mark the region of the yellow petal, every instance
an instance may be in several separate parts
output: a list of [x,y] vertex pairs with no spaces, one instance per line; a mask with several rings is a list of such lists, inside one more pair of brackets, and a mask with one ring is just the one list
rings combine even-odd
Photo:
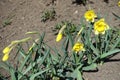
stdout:
[[2,59],[2,61],[7,61],[9,57],[9,54],[5,54]]
[[11,50],[11,48],[9,47],[5,47],[3,50],[3,54],[8,54]]
[[103,31],[102,34],[105,34],[105,31]]
[[98,35],[99,34],[98,31],[95,31],[95,35]]
[[60,33],[57,35],[56,42],[59,42],[62,38],[62,33]]
[[110,29],[108,25],[106,25],[106,30]]

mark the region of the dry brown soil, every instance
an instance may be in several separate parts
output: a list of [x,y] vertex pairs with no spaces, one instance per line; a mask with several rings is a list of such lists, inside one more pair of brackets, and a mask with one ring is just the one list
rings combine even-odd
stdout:
[[[45,32],[46,32],[46,35],[45,40],[52,46],[57,45],[57,43],[55,43],[55,36],[53,33],[52,28],[58,23],[65,20],[71,21],[76,24],[79,24],[80,22],[81,17],[83,16],[86,10],[90,8],[94,10],[95,10],[96,13],[100,13],[102,15],[100,16],[106,17],[106,21],[110,26],[115,27],[119,27],[120,30],[120,20],[117,20],[112,14],[112,12],[120,16],[120,7],[117,6],[117,2],[120,0],[90,0],[89,5],[88,3],[85,7],[81,4],[75,4],[77,3],[71,4],[76,0],[0,0],[0,54],[0,58],[3,56],[2,51],[3,48],[9,44],[10,44],[11,41],[27,37],[25,34],[28,31],[39,31],[40,33]],[[105,63],[104,65],[100,66],[99,67],[99,71],[97,72],[85,72],[84,74],[85,80],[120,80],[120,54],[117,54],[117,55],[113,57],[111,61]],[[54,8],[56,12],[56,19],[51,21],[49,20],[44,23],[45,22],[41,22],[41,17],[43,13],[42,13],[43,11],[49,9],[47,10]],[[2,24],[4,20],[5,20],[9,18],[12,23],[11,24],[4,27],[3,26]],[[5,72],[3,71],[5,70],[1,69],[0,73]],[[108,1],[108,3],[107,3],[103,1]],[[35,36],[34,36],[35,38],[37,37]]]

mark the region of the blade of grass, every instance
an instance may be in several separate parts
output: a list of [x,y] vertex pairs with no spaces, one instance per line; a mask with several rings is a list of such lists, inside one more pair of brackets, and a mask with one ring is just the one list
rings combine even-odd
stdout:
[[35,74],[30,77],[30,80],[34,80],[36,76],[38,76],[43,73],[51,69],[49,68],[47,69],[46,69]]
[[112,13],[116,18],[120,19],[120,16],[119,16],[114,13]]
[[114,54],[118,53],[119,51],[120,53],[120,49],[115,49],[113,50],[112,50],[106,53],[103,53],[100,58],[102,59]]

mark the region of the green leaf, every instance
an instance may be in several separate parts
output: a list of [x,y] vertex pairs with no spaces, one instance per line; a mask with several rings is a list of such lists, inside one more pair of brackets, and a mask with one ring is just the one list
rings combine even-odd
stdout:
[[114,13],[112,13],[116,18],[120,19],[120,16],[119,16]]
[[35,77],[38,76],[43,73],[51,69],[49,68],[47,69],[46,69],[37,73],[36,73],[30,77],[30,80],[34,80]]
[[27,54],[29,55],[27,55],[22,63],[19,68],[19,71],[22,71],[25,65],[30,57],[32,53],[33,52],[29,53]]
[[82,77],[82,75],[80,71],[78,71],[82,68],[83,64],[82,64],[76,68],[73,72],[72,74],[71,72],[71,77],[73,78],[77,78],[77,80],[83,80]]
[[42,60],[39,65],[40,66],[41,66],[47,57],[50,52],[50,49],[48,49],[45,53],[45,54]]
[[33,66],[34,68],[35,64],[35,63],[31,64],[23,73],[23,75],[20,75],[18,79],[20,80],[26,73],[32,69]]
[[103,53],[100,58],[102,59],[114,54],[118,53],[119,51],[120,53],[120,49],[115,49],[113,50],[112,50],[106,53]]
[[112,47],[112,51],[116,46],[117,48],[117,46],[120,42],[120,38],[118,38],[115,43]]
[[22,56],[23,57],[25,58],[26,57],[25,52],[21,49],[19,52]]
[[98,56],[99,56],[99,50],[97,48],[96,49],[92,43],[90,46],[94,53]]
[[76,69],[71,75],[71,77],[75,78],[73,79],[77,78],[77,80],[83,80],[82,77],[82,75],[80,71],[78,70],[80,69]]
[[82,77],[82,75],[80,71],[78,69],[77,72],[77,80],[83,80]]
[[5,64],[6,63],[0,62],[0,69],[2,67],[3,68],[8,71],[9,71],[9,67]]
[[93,70],[97,68],[97,64],[96,63],[92,63],[91,65],[83,67],[82,70],[87,71]]
[[15,69],[14,71],[11,67],[9,70],[10,70],[11,78],[11,80],[17,80],[15,74]]

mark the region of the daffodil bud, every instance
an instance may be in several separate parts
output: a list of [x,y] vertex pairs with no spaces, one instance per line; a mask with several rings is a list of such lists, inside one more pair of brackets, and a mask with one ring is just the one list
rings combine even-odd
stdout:
[[56,42],[59,42],[62,38],[62,33],[60,33],[57,35]]
[[9,54],[5,54],[2,59],[2,61],[7,61],[9,57]]
[[61,29],[60,29],[58,34],[56,38],[56,42],[58,42],[62,39],[63,35],[62,33],[63,31],[66,27],[66,25],[63,25]]
[[11,50],[11,48],[9,47],[5,47],[3,50],[3,54],[8,54]]

